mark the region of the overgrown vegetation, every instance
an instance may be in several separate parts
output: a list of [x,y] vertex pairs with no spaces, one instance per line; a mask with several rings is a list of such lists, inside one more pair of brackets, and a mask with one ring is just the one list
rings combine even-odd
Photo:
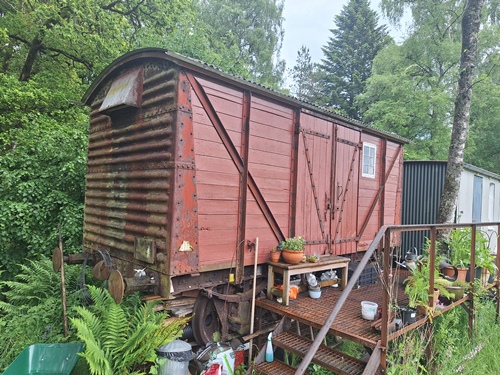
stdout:
[[79,316],[71,319],[72,324],[77,328],[77,337],[85,343],[86,348],[82,355],[87,362],[92,375],[102,375],[119,374],[123,375],[144,373],[145,366],[153,364],[156,358],[155,349],[181,336],[183,328],[190,318],[176,319],[164,325],[164,320],[169,316],[165,313],[154,312],[154,303],[141,303],[138,293],[129,299],[127,304],[117,304],[107,290],[89,286],[89,290],[93,303],[90,307],[76,307],[76,311]]
[[0,372],[8,367],[19,353],[26,347],[33,344],[82,341],[87,345],[82,357],[86,360],[77,367],[82,367],[81,374],[107,375],[114,374],[139,374],[153,364],[156,356],[153,350],[179,336],[188,319],[173,319],[164,325],[167,314],[155,312],[153,303],[142,303],[138,294],[127,296],[120,305],[116,304],[107,290],[92,285],[84,286],[81,265],[65,266],[65,273],[68,313],[70,323],[68,336],[64,337],[61,295],[61,283],[60,274],[52,271],[52,262],[46,258],[20,266],[20,272],[13,281],[2,282],[0,286],[3,290],[0,296],[0,335],[4,338],[0,346]]
[[[52,263],[48,258],[38,261],[30,261],[20,266],[20,272],[13,281],[1,282],[0,287],[3,291],[0,296],[0,335],[3,339],[0,345],[0,370],[5,369],[26,346],[36,343],[46,343],[63,342],[75,340],[75,329],[70,329],[69,337],[65,338],[63,334],[63,323],[61,297],[61,283],[60,274],[53,272]],[[80,304],[83,291],[79,282],[82,270],[81,266],[72,266],[65,267],[65,276],[67,287],[67,306],[75,306]],[[70,316],[75,312],[71,309],[67,309]]]
[[[398,375],[435,374],[445,375],[458,373],[463,374],[496,374],[500,365],[497,353],[500,349],[500,331],[495,320],[495,306],[493,301],[487,298],[478,298],[475,303],[477,315],[476,324],[476,330],[472,341],[468,337],[468,317],[464,309],[456,308],[434,319],[433,326],[426,325],[417,330],[413,330],[391,343],[391,347],[388,353],[388,374]],[[426,358],[425,349],[430,342],[432,355],[429,363]]]

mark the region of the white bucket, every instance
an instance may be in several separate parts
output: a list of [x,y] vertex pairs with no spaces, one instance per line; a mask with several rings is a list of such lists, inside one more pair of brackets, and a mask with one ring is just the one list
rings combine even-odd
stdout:
[[374,320],[377,313],[378,305],[376,303],[368,301],[362,301],[361,303],[362,313],[362,317],[367,320]]

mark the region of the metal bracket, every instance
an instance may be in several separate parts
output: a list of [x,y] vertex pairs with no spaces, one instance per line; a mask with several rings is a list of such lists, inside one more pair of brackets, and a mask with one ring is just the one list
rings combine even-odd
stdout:
[[249,251],[255,250],[256,245],[255,242],[251,241],[252,240],[247,240],[247,244]]

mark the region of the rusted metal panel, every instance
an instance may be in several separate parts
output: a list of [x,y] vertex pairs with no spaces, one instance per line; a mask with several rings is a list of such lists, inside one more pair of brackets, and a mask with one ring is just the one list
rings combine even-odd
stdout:
[[107,114],[125,107],[132,107],[139,108],[142,101],[142,87],[143,75],[142,66],[138,66],[136,69],[130,70],[123,74],[113,81],[99,110],[102,113]]
[[168,272],[168,264],[156,261],[156,254],[168,254],[171,246],[168,240],[171,199],[169,192],[172,187],[175,167],[173,138],[175,119],[175,83],[177,78],[171,65],[165,62],[139,62],[116,71],[103,82],[91,105],[91,112],[84,222],[84,246],[88,251],[103,250],[109,251],[115,263],[123,263],[120,269],[124,277],[133,277],[133,268],[144,268],[164,272]]

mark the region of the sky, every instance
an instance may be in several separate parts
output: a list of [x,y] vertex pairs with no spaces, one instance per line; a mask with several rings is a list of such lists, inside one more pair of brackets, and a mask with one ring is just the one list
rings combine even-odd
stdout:
[[[285,19],[284,24],[285,35],[281,52],[281,58],[285,59],[287,68],[292,68],[295,64],[298,51],[302,45],[306,45],[309,49],[312,62],[319,62],[323,57],[323,53],[320,47],[325,46],[331,34],[330,29],[335,28],[334,18],[343,8],[349,0],[285,0],[283,15]],[[371,8],[379,14],[379,24],[388,24],[388,21],[382,17],[379,5],[381,0],[370,0]],[[394,38],[397,31],[390,29],[390,33]]]

